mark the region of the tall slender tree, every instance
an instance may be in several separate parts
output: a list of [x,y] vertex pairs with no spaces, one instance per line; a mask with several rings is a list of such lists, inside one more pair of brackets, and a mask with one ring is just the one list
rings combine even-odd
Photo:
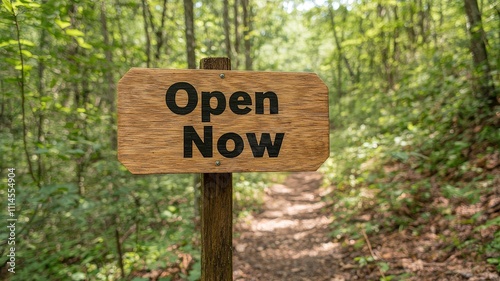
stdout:
[[223,3],[223,16],[224,36],[225,46],[226,56],[231,59],[232,58],[231,51],[231,45],[230,28],[229,9],[229,5],[228,0],[224,0]]
[[251,8],[249,0],[242,0],[243,16],[243,21],[244,31],[243,29],[244,43],[245,65],[245,69],[247,70],[251,70],[253,62],[252,63],[251,44],[251,18],[250,20],[251,12]]
[[234,12],[233,24],[234,28],[234,58],[232,62],[233,69],[237,69],[239,65],[239,61],[238,56],[240,52],[240,39],[239,26],[240,22],[239,15],[239,6],[240,0],[234,0],[233,10]]
[[468,28],[470,35],[470,48],[473,58],[473,62],[477,75],[481,96],[487,101],[490,106],[497,106],[499,103],[491,75],[490,64],[488,58],[488,54],[486,46],[486,35],[483,28],[482,17],[481,12],[478,5],[477,0],[464,0],[464,6],[468,21]]
[[146,66],[149,68],[151,64],[151,39],[149,33],[149,26],[147,18],[148,18],[147,13],[148,9],[147,8],[147,0],[143,0],[141,1],[142,7],[142,12],[144,27],[144,33],[146,37]]
[[185,27],[186,47],[188,67],[190,69],[196,69],[195,46],[194,20],[194,14],[193,9],[194,9],[192,0],[184,0]]

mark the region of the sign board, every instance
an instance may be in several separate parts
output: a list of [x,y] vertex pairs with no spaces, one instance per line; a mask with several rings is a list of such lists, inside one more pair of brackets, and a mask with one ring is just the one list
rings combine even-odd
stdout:
[[184,70],[131,68],[118,83],[118,159],[132,174],[177,173],[217,173],[283,171],[314,171],[329,157],[329,116],[327,87],[315,73],[233,71],[225,70]]

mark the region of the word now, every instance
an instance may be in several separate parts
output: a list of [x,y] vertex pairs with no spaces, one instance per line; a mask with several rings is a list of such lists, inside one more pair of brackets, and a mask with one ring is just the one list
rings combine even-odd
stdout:
[[[201,122],[210,122],[211,115],[221,115],[226,109],[227,103],[231,111],[238,115],[246,115],[252,111],[253,100],[247,92],[241,91],[236,91],[230,95],[228,102],[225,95],[219,91],[201,91]],[[180,115],[187,115],[194,111],[198,104],[198,93],[194,86],[186,82],[177,82],[169,87],[165,96],[166,106],[174,113]],[[213,126],[204,126],[202,139],[193,126],[184,126],[184,158],[193,158],[193,143],[197,148],[203,157],[208,158],[213,157]],[[272,141],[270,133],[262,133],[258,141],[256,133],[246,133],[246,137],[251,148],[254,157],[258,158],[263,157],[266,149],[270,158],[278,157],[284,137],[285,133],[277,133]],[[243,152],[245,145],[243,138],[238,134],[233,132],[229,132],[222,135],[217,141],[217,149],[220,154],[227,158],[233,158],[238,156]],[[269,114],[278,114],[279,110],[277,94],[268,90],[267,92],[255,92],[255,114],[264,114],[264,104],[267,99],[269,102]],[[187,94],[187,103],[183,106],[179,106],[176,99],[179,91],[185,91]],[[228,141],[232,141],[235,147],[228,148]]]
[[[203,141],[192,126],[184,126],[184,158],[193,158],[193,142],[204,157],[213,157],[213,130],[212,126],[204,126]],[[254,157],[258,158],[263,157],[266,149],[270,158],[278,157],[285,133],[276,133],[274,143],[273,142],[269,133],[262,133],[259,142],[255,133],[245,133],[251,148]],[[227,158],[233,158],[238,156],[243,152],[244,146],[243,138],[239,135],[233,132],[229,132],[222,135],[217,142],[217,149],[221,155]],[[234,147],[232,150],[228,149],[227,143],[230,139],[234,143]]]
[[[180,115],[186,115],[192,112],[196,107],[198,103],[198,94],[194,86],[186,82],[177,82],[168,88],[165,98],[167,107],[174,113]],[[210,122],[210,115],[220,115],[225,111],[227,102],[224,94],[219,91],[211,91],[213,92],[202,91],[201,96],[201,116],[202,122]],[[251,97],[247,92],[241,91],[236,91],[229,97],[229,107],[232,112],[238,115],[244,115],[250,113],[253,109],[249,107],[253,102]],[[275,92],[268,91],[266,92],[255,92],[255,114],[264,114],[264,103],[266,99],[269,100],[269,114],[278,114],[278,98]],[[179,106],[176,101],[177,94],[181,89],[187,93],[188,101],[185,106]],[[216,99],[216,103],[215,107],[211,107],[211,100]]]

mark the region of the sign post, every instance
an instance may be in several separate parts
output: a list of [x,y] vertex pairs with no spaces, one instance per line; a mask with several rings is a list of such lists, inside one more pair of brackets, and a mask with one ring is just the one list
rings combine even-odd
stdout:
[[229,58],[207,58],[201,60],[200,70],[187,70],[132,68],[123,76],[118,85],[118,159],[132,174],[198,173],[202,174],[201,218],[202,260],[202,280],[232,280],[232,172],[316,171],[329,156],[329,117],[328,88],[315,73],[231,71]]
[[[202,247],[201,254],[201,280],[206,281],[215,281],[219,280],[223,281],[232,280],[232,205],[232,173],[204,173],[202,176],[201,221],[201,243]],[[199,68],[203,69],[231,70],[231,67],[229,58],[206,58],[201,60]],[[225,77],[224,71],[221,71],[220,78]]]

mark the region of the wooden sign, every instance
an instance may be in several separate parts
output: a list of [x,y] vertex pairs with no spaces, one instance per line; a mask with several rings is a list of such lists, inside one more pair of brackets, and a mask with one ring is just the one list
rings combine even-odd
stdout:
[[315,73],[260,72],[219,70],[181,70],[133,68],[123,76],[118,85],[118,159],[132,174],[179,173],[216,173],[282,171],[314,171],[329,157],[329,116],[327,87]]

